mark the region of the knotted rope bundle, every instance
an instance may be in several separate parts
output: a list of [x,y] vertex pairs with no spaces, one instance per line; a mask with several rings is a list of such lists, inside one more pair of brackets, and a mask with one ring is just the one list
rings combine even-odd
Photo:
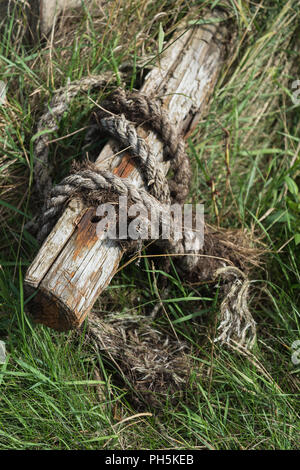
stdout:
[[[37,190],[41,196],[46,198],[42,213],[28,228],[36,234],[40,242],[48,235],[69,200],[76,196],[86,199],[90,205],[97,206],[105,194],[124,195],[148,210],[156,211],[161,215],[162,205],[168,206],[173,202],[183,203],[188,194],[191,177],[190,162],[186,153],[183,138],[179,136],[159,102],[137,92],[130,93],[118,87],[92,114],[92,120],[88,133],[90,139],[96,134],[103,133],[112,137],[119,142],[120,148],[127,148],[136,161],[144,180],[146,189],[139,189],[125,178],[121,178],[107,170],[101,171],[89,162],[84,168],[65,178],[51,190],[52,185],[48,160],[48,149],[49,133],[57,129],[60,118],[66,110],[71,99],[81,90],[85,91],[103,86],[110,77],[102,75],[72,83],[67,87],[56,92],[49,107],[38,122],[37,131],[39,136],[35,143],[35,176]],[[221,306],[219,333],[216,341],[229,344],[233,341],[244,347],[251,348],[255,342],[256,326],[247,305],[249,285],[246,275],[239,269],[241,257],[238,247],[224,239],[220,233],[205,226],[204,248],[186,251],[185,232],[182,240],[176,241],[172,239],[165,241],[163,245],[165,252],[178,256],[177,265],[185,279],[212,280],[220,276],[226,281],[225,296]],[[137,325],[136,316],[133,320],[118,318],[117,326],[102,319],[98,325],[95,315],[91,315],[89,323],[89,329],[92,336],[97,339],[98,346],[123,364],[123,369],[129,371],[128,366],[120,354],[122,340],[123,348],[129,347],[128,333],[134,328],[136,338],[140,338],[138,331],[148,323],[147,336],[147,349],[153,338],[157,352],[159,348],[158,332],[153,333],[152,338],[150,325],[152,320],[143,318]],[[157,367],[158,375],[163,370],[172,371],[173,383],[175,388],[185,381],[189,371],[188,361],[182,359],[182,351],[186,350],[186,345],[167,338],[163,342],[173,341],[173,345],[160,352],[165,359],[163,367]],[[143,124],[157,133],[164,145],[164,159],[170,161],[173,177],[168,181],[156,157],[145,141],[137,135],[136,126]],[[149,362],[149,354],[136,355],[131,352],[128,357],[134,357],[137,363],[130,372],[132,376],[133,370],[145,372],[145,364]],[[146,373],[144,384],[147,389],[157,390],[156,383],[161,382],[154,373],[152,383]],[[214,243],[223,246],[225,251],[214,257]],[[185,364],[180,371],[173,370],[170,364]],[[151,370],[155,370],[155,361],[151,355]],[[140,384],[144,382],[139,374],[135,381]],[[118,338],[118,348],[114,344],[114,338]]]
[[[49,169],[47,162],[48,155],[45,151],[47,144],[47,134],[43,134],[37,141],[35,147],[36,160],[35,175],[39,192],[47,199],[43,212],[36,226],[39,230],[38,238],[41,242],[52,229],[53,224],[64,208],[66,201],[78,194],[83,194],[87,191],[91,200],[91,191],[113,191],[120,195],[126,195],[131,197],[133,201],[139,203],[149,209],[155,205],[148,196],[149,191],[161,204],[170,204],[171,200],[182,204],[188,194],[191,177],[190,165],[183,140],[178,137],[164,110],[160,107],[159,103],[141,94],[127,93],[122,89],[117,89],[103,105],[102,109],[107,111],[96,110],[94,114],[95,123],[91,126],[91,130],[101,131],[111,136],[119,142],[122,147],[130,149],[130,153],[137,159],[141,173],[143,174],[148,192],[143,189],[138,190],[135,186],[124,178],[119,177],[108,171],[101,171],[91,166],[66,178],[51,190],[52,185]],[[118,108],[137,124],[143,121],[159,134],[164,144],[164,158],[170,160],[174,176],[169,185],[164,173],[155,156],[145,141],[139,137],[134,126],[123,115],[111,117],[107,113],[116,112]],[[71,90],[66,94],[59,91],[54,98],[50,106],[52,113],[48,111],[41,119],[38,126],[39,133],[44,131],[46,122],[52,130],[57,130],[57,118],[61,116],[67,108],[67,104],[75,95],[76,86],[72,85]],[[86,89],[87,79],[77,86]],[[95,193],[94,200],[95,205],[100,200]],[[91,85],[100,84],[93,78]]]

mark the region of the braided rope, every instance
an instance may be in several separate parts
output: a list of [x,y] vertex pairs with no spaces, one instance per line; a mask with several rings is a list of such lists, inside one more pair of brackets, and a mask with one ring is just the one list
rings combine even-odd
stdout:
[[[124,178],[120,178],[108,171],[101,171],[95,168],[82,171],[66,178],[58,185],[51,190],[51,180],[49,168],[47,164],[48,154],[48,133],[40,136],[36,143],[35,150],[37,158],[35,168],[35,176],[38,183],[37,188],[42,196],[48,195],[43,211],[42,216],[31,224],[31,231],[38,231],[37,239],[41,242],[49,234],[68,200],[81,193],[89,191],[113,191],[120,195],[128,194],[132,199],[149,208],[150,203],[147,193],[143,190],[138,190],[128,181]],[[190,178],[191,174],[189,160],[185,151],[183,140],[178,136],[166,113],[157,102],[143,95],[129,93],[126,101],[126,92],[119,88],[112,95],[111,100],[105,100],[108,112],[116,112],[118,107],[137,123],[141,118],[146,120],[161,137],[165,145],[164,150],[165,156],[171,160],[174,173],[173,184],[173,201],[182,202],[189,190]],[[144,139],[138,136],[136,129],[124,116],[107,117],[105,111],[97,109],[93,114],[97,121],[98,132],[104,132],[116,139],[124,148],[129,148],[132,155],[136,157],[140,169],[150,193],[162,204],[170,204],[171,200],[168,180],[165,176],[162,167]],[[38,128],[39,133],[48,122],[48,129],[54,132],[58,127],[57,122],[65,111],[71,99],[77,94],[80,89],[85,91],[89,88],[99,87],[108,77],[99,76],[77,82],[67,88],[58,91],[51,102],[50,109],[44,114],[39,123]],[[177,252],[184,253],[184,247],[173,244],[169,246]],[[176,183],[176,177],[181,183]],[[152,204],[152,211],[156,205]]]
[[123,148],[130,147],[130,153],[138,159],[139,166],[145,178],[151,194],[159,200],[160,202],[170,204],[170,198],[168,182],[161,167],[158,163],[156,156],[151,151],[145,140],[138,136],[135,127],[127,121],[123,114],[121,117],[102,118],[100,122],[103,130],[120,142]]

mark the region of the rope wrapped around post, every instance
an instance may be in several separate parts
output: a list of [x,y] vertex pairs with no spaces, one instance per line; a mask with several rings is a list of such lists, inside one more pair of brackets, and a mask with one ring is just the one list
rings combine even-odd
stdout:
[[[145,188],[138,189],[125,178],[121,178],[106,170],[100,171],[89,162],[82,168],[64,179],[57,185],[52,188],[50,169],[48,161],[48,147],[49,133],[42,133],[35,141],[35,171],[36,187],[41,197],[46,197],[41,215],[26,227],[38,238],[40,243],[46,238],[68,202],[76,196],[87,200],[90,205],[97,206],[105,200],[106,194],[126,195],[135,203],[139,204],[147,210],[156,211],[159,215],[161,220],[172,202],[183,203],[188,194],[191,177],[190,162],[185,150],[185,144],[182,138],[178,136],[159,102],[137,92],[128,92],[118,87],[101,105],[92,112],[92,118],[88,133],[89,138],[98,133],[109,135],[119,142],[120,148],[129,148],[132,156],[137,160],[140,171],[144,177]],[[248,308],[249,282],[246,275],[240,270],[228,256],[228,263],[221,257],[210,256],[209,246],[214,243],[213,230],[206,226],[207,243],[202,249],[187,249],[187,237],[190,241],[191,233],[184,233],[182,240],[166,239],[162,244],[165,254],[175,256],[176,263],[183,277],[197,279],[212,279],[222,278],[226,281],[224,298],[221,304],[220,322],[216,341],[225,344],[237,343],[241,347],[252,349],[256,338],[256,324]],[[152,319],[141,318],[138,326],[134,320],[119,316],[116,325],[116,320],[99,320],[95,314],[91,314],[88,323],[91,336],[101,350],[120,363],[126,376],[129,367],[120,356],[120,351],[125,350],[127,333],[134,327],[137,335],[146,328],[149,342],[153,341],[158,349],[166,355],[164,366],[155,365],[154,355],[150,360],[158,375],[154,375],[151,387],[155,389],[155,381],[168,370],[167,364],[181,364],[182,370],[171,375],[175,388],[187,378],[190,368],[187,357],[183,368],[182,351],[186,350],[186,345],[178,340],[164,339],[163,344],[159,345],[160,333],[152,331],[149,325]],[[40,119],[37,128],[39,133],[44,129],[52,130],[57,129],[59,121],[70,101],[79,91],[102,86],[108,80],[107,76],[100,76],[76,82],[65,89],[61,89],[55,94],[49,107]],[[165,176],[153,153],[145,141],[137,135],[136,126],[145,124],[158,134],[164,145],[164,159],[170,161],[173,177],[169,181]],[[136,355],[128,352],[128,357],[134,357],[137,363],[133,368],[140,374],[144,369],[144,360],[149,362],[149,356],[136,359]],[[211,264],[204,263],[203,256],[215,258]],[[112,346],[116,337],[118,346]],[[237,256],[231,258],[236,261]]]

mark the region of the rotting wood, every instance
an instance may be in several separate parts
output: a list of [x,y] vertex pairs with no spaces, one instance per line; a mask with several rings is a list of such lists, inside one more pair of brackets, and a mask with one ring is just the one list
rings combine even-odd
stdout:
[[[76,200],[71,202],[42,246],[26,275],[25,286],[28,293],[32,295],[36,292],[29,305],[29,309],[36,321],[58,330],[65,330],[79,326],[92,308],[97,298],[110,282],[118,268],[123,252],[118,243],[110,239],[100,240],[96,233],[96,224],[92,222],[96,209],[83,206],[82,202]],[[147,76],[141,92],[160,99],[171,120],[178,130],[186,137],[191,133],[205,109],[217,79],[222,62],[225,47],[217,38],[224,27],[216,22],[178,31],[170,46],[160,58],[157,65]],[[143,184],[139,171],[128,153],[124,152],[115,155],[119,150],[112,139],[102,151],[96,162],[97,166],[102,169],[109,169],[121,177],[126,177],[139,187]],[[162,144],[155,134],[139,129],[139,135],[144,137],[155,153],[162,158]],[[222,13],[213,12],[208,18],[222,19]],[[165,173],[168,169],[168,165],[164,164]]]

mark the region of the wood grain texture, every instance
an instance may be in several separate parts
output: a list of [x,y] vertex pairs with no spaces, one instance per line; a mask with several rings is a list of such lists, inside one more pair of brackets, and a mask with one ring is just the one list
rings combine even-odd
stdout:
[[[37,292],[31,302],[30,310],[36,321],[60,330],[78,327],[92,308],[97,298],[110,282],[118,268],[123,252],[119,244],[113,240],[101,239],[96,235],[96,224],[91,222],[97,209],[85,207],[80,201],[72,201],[42,246],[34,261],[28,270],[25,281],[25,286],[30,294]],[[141,91],[153,97],[160,99],[170,118],[180,133],[187,137],[205,110],[215,84],[223,58],[223,46],[217,41],[216,36],[221,27],[217,22],[186,29],[179,30],[170,45],[146,78]],[[112,139],[102,151],[96,162],[97,168],[110,170],[121,177],[128,177],[138,188],[144,184],[138,169],[128,153],[124,152],[115,155],[119,150],[118,145]],[[162,159],[162,143],[156,135],[141,128],[138,132],[140,136],[144,137],[160,160]],[[164,163],[164,172],[168,171],[168,164]]]

